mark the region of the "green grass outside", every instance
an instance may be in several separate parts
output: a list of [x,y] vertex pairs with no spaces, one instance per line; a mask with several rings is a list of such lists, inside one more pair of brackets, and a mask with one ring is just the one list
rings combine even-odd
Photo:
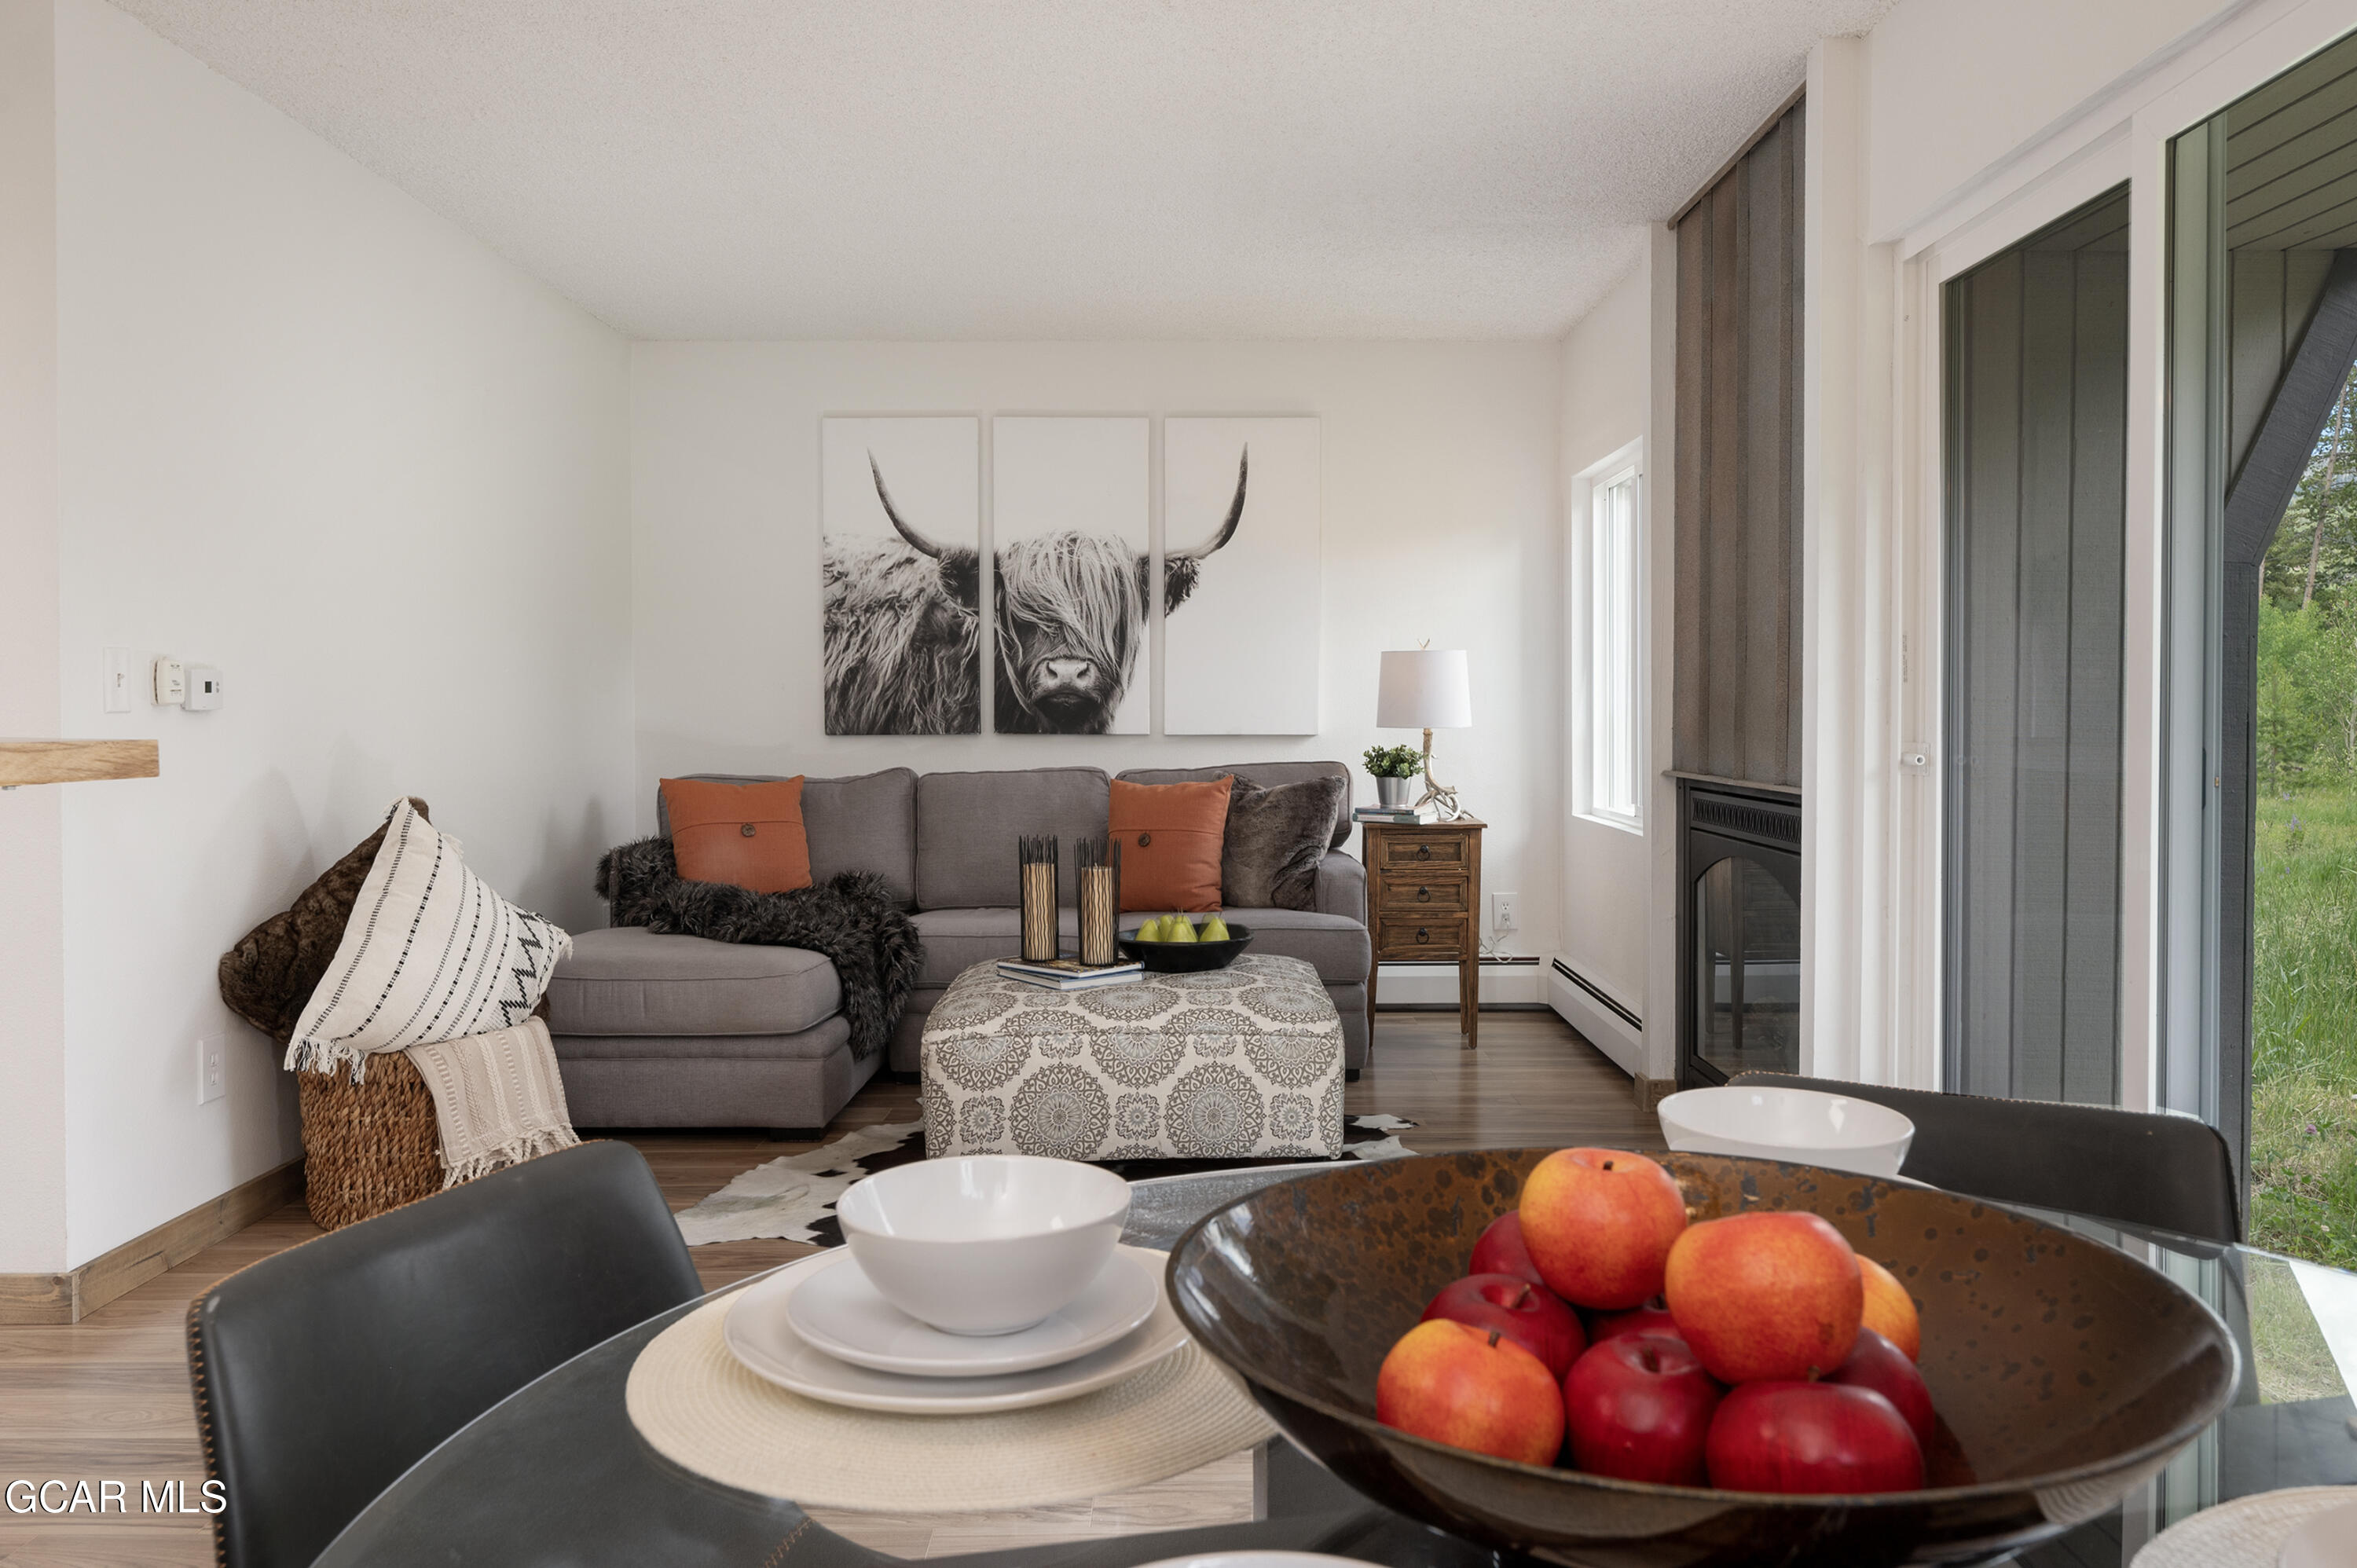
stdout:
[[2339,780],[2263,792],[2257,806],[2250,1239],[2260,1247],[2346,1268],[2357,1268],[2357,784]]

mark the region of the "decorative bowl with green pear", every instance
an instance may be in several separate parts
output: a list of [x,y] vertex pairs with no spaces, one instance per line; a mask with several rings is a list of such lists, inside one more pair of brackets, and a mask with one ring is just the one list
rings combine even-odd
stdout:
[[1185,914],[1171,914],[1151,918],[1136,930],[1124,932],[1118,940],[1120,952],[1138,961],[1150,972],[1198,972],[1225,968],[1250,944],[1254,935],[1248,927],[1227,924],[1216,911],[1198,920]]

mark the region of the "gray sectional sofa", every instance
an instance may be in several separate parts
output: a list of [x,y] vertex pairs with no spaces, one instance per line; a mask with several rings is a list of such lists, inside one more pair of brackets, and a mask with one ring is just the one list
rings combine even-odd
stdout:
[[[878,1069],[916,1072],[924,1019],[949,983],[967,965],[1018,953],[1016,837],[1051,832],[1066,843],[1106,831],[1111,780],[1101,769],[1079,767],[918,775],[903,768],[854,778],[805,779],[802,806],[814,881],[851,869],[877,872],[910,907],[926,951],[916,988],[887,1054],[854,1059],[833,964],[818,954],[790,948],[735,945],[624,927],[574,933],[574,955],[559,967],[549,993],[550,1023],[574,1123],[583,1127],[743,1126],[806,1130],[823,1126]],[[1346,811],[1333,828],[1310,909],[1228,909],[1229,918],[1254,929],[1254,950],[1301,958],[1315,966],[1340,1012],[1351,1077],[1367,1060],[1366,986],[1372,961],[1363,866],[1342,850],[1352,829]],[[1338,762],[1279,762],[1203,768],[1130,770],[1122,779],[1151,784],[1234,776],[1266,788],[1348,771]],[[1072,934],[1071,853],[1062,855],[1066,931]]]

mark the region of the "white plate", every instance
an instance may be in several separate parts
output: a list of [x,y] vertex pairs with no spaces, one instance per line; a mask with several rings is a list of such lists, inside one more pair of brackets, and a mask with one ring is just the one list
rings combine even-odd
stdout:
[[[1156,1268],[1157,1305],[1147,1321],[1119,1340],[1076,1360],[1025,1372],[971,1378],[915,1378],[849,1365],[814,1348],[796,1334],[785,1310],[802,1283],[838,1254],[830,1251],[791,1264],[745,1290],[723,1320],[725,1343],[742,1364],[759,1377],[806,1397],[856,1408],[919,1414],[977,1413],[1049,1404],[1080,1396],[1142,1370],[1187,1344],[1186,1331],[1159,1291],[1160,1271]],[[1158,1261],[1161,1254],[1124,1247],[1120,1252]]]
[[990,1376],[1030,1370],[1075,1359],[1122,1338],[1149,1317],[1159,1301],[1164,1254],[1117,1248],[1076,1300],[1038,1324],[1012,1333],[983,1337],[948,1333],[918,1320],[885,1299],[847,1248],[829,1252],[791,1297],[786,1315],[802,1340],[842,1360],[874,1369],[929,1378]]

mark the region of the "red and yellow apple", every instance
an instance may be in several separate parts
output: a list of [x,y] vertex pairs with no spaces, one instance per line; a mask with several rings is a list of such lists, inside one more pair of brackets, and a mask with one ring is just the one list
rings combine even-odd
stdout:
[[1846,1240],[1821,1217],[1799,1211],[1754,1211],[1694,1225],[1679,1235],[1666,1261],[1664,1291],[1667,1305],[1683,1337],[1712,1375],[1727,1383],[1807,1379],[1831,1371],[1850,1354],[1863,1313],[1863,1286],[1855,1253]]
[[1505,1273],[1478,1273],[1452,1282],[1434,1296],[1422,1316],[1424,1321],[1445,1318],[1485,1330],[1493,1328],[1536,1357],[1554,1377],[1561,1378],[1586,1346],[1585,1332],[1576,1314],[1545,1287]]
[[1927,1453],[1931,1445],[1938,1421],[1928,1388],[1914,1362],[1880,1333],[1862,1326],[1849,1357],[1823,1380],[1828,1383],[1870,1389],[1889,1399]]
[[1724,1392],[1682,1340],[1630,1333],[1598,1342],[1574,1362],[1563,1386],[1568,1458],[1580,1470],[1627,1480],[1697,1487],[1707,1484],[1705,1453],[1713,1414]]
[[1383,1424],[1424,1438],[1498,1457],[1534,1465],[1552,1464],[1562,1449],[1565,1411],[1559,1384],[1539,1359],[1496,1330],[1484,1330],[1440,1317],[1419,1323],[1394,1344],[1379,1370],[1376,1390],[1376,1415]]
[[1523,1236],[1520,1212],[1511,1209],[1491,1222],[1483,1231],[1472,1250],[1466,1271],[1469,1275],[1491,1273],[1506,1274],[1542,1285],[1545,1283],[1530,1254]]
[[1862,1324],[1882,1335],[1911,1361],[1920,1359],[1921,1328],[1917,1307],[1904,1286],[1888,1268],[1861,1253],[1858,1262],[1864,1295]]
[[1664,1264],[1686,1223],[1684,1201],[1674,1181],[1660,1165],[1638,1154],[1583,1147],[1556,1151],[1540,1161],[1526,1176],[1520,1198],[1521,1234],[1545,1284],[1577,1306],[1609,1310],[1634,1308],[1663,1291]]
[[1709,1485],[1722,1489],[1771,1493],[1855,1494],[1910,1490],[1921,1487],[1925,1471],[1921,1449],[1906,1421],[1885,1396],[1866,1388],[1822,1382],[1772,1380],[1747,1384],[1731,1391],[1717,1406],[1706,1444]]

